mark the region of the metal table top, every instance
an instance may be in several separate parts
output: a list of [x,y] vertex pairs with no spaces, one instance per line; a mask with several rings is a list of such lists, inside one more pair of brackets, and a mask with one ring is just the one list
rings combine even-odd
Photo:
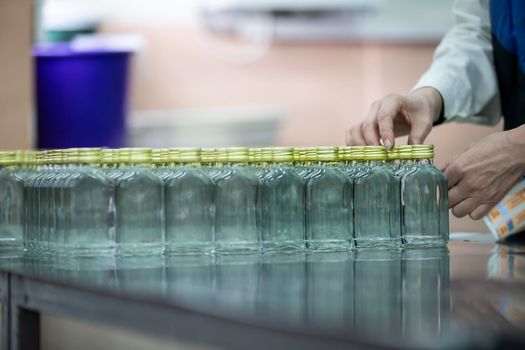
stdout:
[[[525,316],[525,245],[495,244],[488,234],[459,234],[452,234],[448,249],[426,249],[355,251],[348,253],[323,253],[243,255],[96,258],[34,257],[0,257],[0,270],[22,279],[27,279],[128,301],[134,305],[153,303],[158,306],[199,315],[216,319],[265,330],[269,335],[283,333],[316,336],[362,347],[391,348],[477,348],[482,345],[488,348],[497,348],[507,344],[524,344]],[[112,316],[112,323],[120,318],[117,314]],[[46,290],[32,292],[41,296]],[[136,317],[142,317],[137,310]]]

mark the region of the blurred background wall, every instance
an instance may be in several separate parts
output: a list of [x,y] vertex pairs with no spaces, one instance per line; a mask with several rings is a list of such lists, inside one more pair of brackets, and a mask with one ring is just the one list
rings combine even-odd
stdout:
[[32,68],[30,52],[33,40],[34,16],[33,0],[0,0],[0,149],[29,149],[32,144]]

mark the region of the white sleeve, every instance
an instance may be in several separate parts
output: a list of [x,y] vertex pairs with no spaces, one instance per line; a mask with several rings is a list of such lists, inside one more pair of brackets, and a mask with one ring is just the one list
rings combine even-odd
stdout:
[[469,122],[480,124],[496,124],[501,116],[501,111],[496,73],[493,61],[489,7],[488,0],[456,0],[453,7],[455,25],[445,36],[435,51],[433,62],[431,66],[422,76],[413,90],[424,87],[432,87],[438,90],[443,97],[444,105],[444,116],[447,121]]

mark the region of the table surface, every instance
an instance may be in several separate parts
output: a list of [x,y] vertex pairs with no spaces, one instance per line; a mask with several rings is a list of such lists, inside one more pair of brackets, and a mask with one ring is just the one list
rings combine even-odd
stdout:
[[413,249],[401,251],[355,251],[348,253],[325,253],[201,256],[137,257],[106,258],[24,257],[4,256],[0,258],[0,270],[20,276],[54,282],[123,298],[161,303],[277,331],[283,330],[321,334],[356,340],[361,344],[374,344],[378,346],[427,348],[454,347],[461,348],[465,344],[490,342],[488,335],[522,340],[525,323],[525,244],[495,244],[488,234],[452,234],[448,249]]

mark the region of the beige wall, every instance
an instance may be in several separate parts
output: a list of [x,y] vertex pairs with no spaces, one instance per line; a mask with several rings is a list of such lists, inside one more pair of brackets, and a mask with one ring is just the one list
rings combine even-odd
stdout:
[[32,79],[32,70],[30,52],[32,40],[33,20],[33,0],[0,0],[0,149],[27,149],[32,145],[31,137]]
[[[140,110],[185,108],[247,104],[282,106],[288,113],[288,118],[280,131],[279,140],[280,145],[302,146],[307,145],[341,145],[344,141],[344,132],[348,125],[361,119],[372,101],[391,92],[407,92],[430,63],[435,44],[421,45],[399,45],[375,43],[331,44],[276,44],[257,62],[246,64],[232,63],[222,54],[225,42],[207,37],[203,32],[190,28],[170,26],[126,27],[122,25],[109,25],[104,29],[109,32],[131,31],[143,34],[147,43],[146,50],[137,57],[134,78],[134,108]],[[469,125],[452,124],[436,128],[427,141],[435,144],[438,164],[458,153],[472,142],[492,132],[499,130],[500,126],[492,128]],[[482,223],[467,219],[459,220],[453,217],[451,224],[452,231],[471,231],[486,230]]]

